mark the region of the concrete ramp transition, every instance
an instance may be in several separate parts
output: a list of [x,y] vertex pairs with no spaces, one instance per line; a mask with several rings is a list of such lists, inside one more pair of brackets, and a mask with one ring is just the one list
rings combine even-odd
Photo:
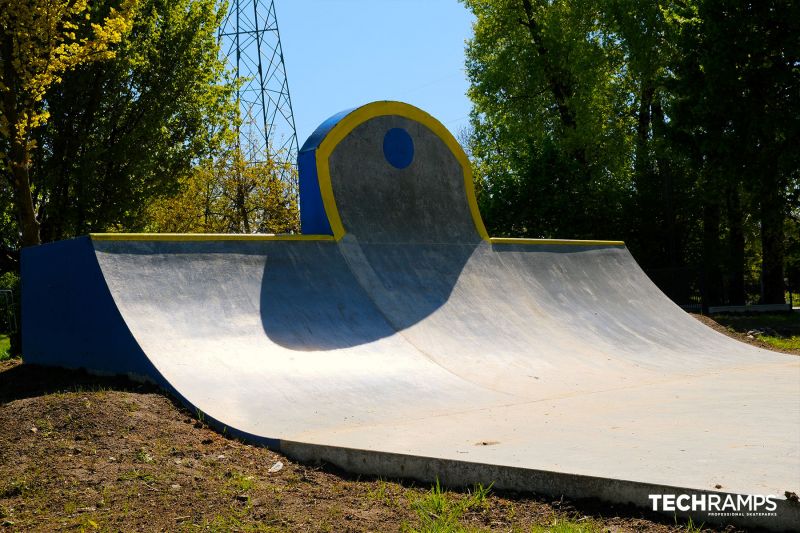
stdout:
[[23,347],[26,363],[86,368],[94,372],[127,374],[157,382],[219,427],[302,460],[324,460],[355,472],[441,481],[448,484],[495,483],[495,487],[653,506],[649,495],[773,495],[776,508],[731,517],[660,506],[662,511],[717,521],[789,530],[800,523],[800,507],[785,498],[786,491],[800,493],[800,358],[754,349],[708,329],[675,306],[650,282],[621,242],[496,239],[488,237],[476,206],[469,162],[450,133],[437,121],[414,107],[394,102],[378,102],[332,117],[311,136],[299,155],[303,235],[170,235],[100,234],[23,250]]

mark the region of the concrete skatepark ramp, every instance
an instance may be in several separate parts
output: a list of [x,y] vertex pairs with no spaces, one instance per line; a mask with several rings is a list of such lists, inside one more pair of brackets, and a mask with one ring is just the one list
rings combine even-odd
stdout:
[[[26,363],[89,369],[94,372],[127,374],[157,382],[221,428],[306,461],[324,460],[354,472],[442,481],[448,484],[494,483],[496,487],[651,506],[650,494],[715,494],[778,495],[774,516],[698,517],[702,519],[788,530],[800,522],[800,508],[785,498],[785,491],[800,492],[800,359],[743,345],[704,326],[673,304],[648,280],[622,242],[490,239],[477,210],[468,159],[442,124],[416,108],[395,102],[378,102],[332,117],[313,134],[300,153],[302,236],[100,234],[23,250],[23,351]],[[663,507],[670,514],[693,514]]]

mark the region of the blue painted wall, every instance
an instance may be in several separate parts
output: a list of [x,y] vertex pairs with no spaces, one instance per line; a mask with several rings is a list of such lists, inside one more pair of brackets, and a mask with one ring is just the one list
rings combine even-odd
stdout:
[[356,109],[348,109],[334,115],[322,123],[309,137],[303,145],[298,156],[299,187],[300,201],[301,233],[309,235],[332,235],[333,233],[325,211],[320,190],[316,164],[316,152],[323,140],[340,121]]
[[126,326],[106,284],[89,236],[23,249],[21,254],[22,304],[22,352],[26,363],[90,369],[102,373],[136,375],[161,383],[161,377],[146,357]]

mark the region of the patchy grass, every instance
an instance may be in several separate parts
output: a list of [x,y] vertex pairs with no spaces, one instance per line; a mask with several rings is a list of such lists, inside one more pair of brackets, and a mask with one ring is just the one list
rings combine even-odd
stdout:
[[545,526],[541,525],[536,525],[531,529],[531,533],[603,533],[606,531],[602,526],[591,519],[573,520],[568,520],[556,518],[551,524]]
[[11,359],[10,348],[10,340],[9,336],[4,334],[0,334],[0,362],[5,361]]
[[763,341],[781,350],[796,350],[800,351],[800,336],[783,337],[763,335],[759,335],[758,338]]
[[395,531],[441,533],[489,531],[591,533],[609,531],[671,533],[694,530],[669,518],[631,507],[589,502],[573,502],[529,494],[504,493],[482,485],[460,490],[405,481],[355,477],[331,467],[302,465],[274,452],[228,438],[200,424],[196,413],[187,412],[158,390],[124,380],[91,377],[82,373],[32,367],[9,361],[0,370],[0,532],[100,531],[271,532],[317,531]]
[[456,494],[443,490],[438,480],[428,492],[412,501],[411,506],[416,513],[419,523],[415,528],[405,523],[404,529],[409,532],[430,533],[458,533],[476,531],[482,531],[479,527],[464,524],[468,513],[480,515],[490,509],[489,500],[490,488],[485,488],[479,484],[465,494]]
[[738,340],[756,345],[765,348],[800,355],[800,312],[794,311],[785,313],[723,314],[716,314],[710,317],[699,315],[694,316],[706,324]]

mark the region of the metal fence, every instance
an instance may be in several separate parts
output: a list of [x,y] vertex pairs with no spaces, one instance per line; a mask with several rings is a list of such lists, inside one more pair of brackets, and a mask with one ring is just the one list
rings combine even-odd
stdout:
[[[719,293],[712,297],[706,291],[703,282],[702,268],[698,266],[684,266],[653,269],[647,269],[646,273],[659,288],[663,292],[678,305],[689,311],[700,311],[710,306],[738,305],[743,303],[733,296],[734,291],[732,279],[722,274],[718,289]],[[762,287],[759,279],[746,279],[744,284],[745,304],[752,305],[761,303]],[[790,287],[789,280],[786,280],[787,302],[796,306],[800,304],[797,300],[797,288]]]

